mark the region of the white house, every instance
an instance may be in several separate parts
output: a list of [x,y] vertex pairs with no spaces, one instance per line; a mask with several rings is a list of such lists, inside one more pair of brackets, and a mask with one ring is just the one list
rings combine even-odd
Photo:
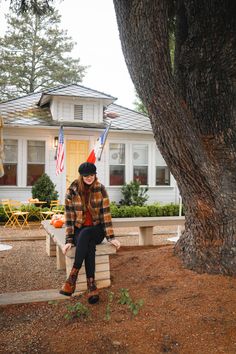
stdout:
[[[106,186],[111,200],[119,202],[121,198],[121,186],[126,182],[139,179],[142,185],[149,185],[149,198],[148,203],[157,202],[167,203],[171,202],[178,203],[179,194],[176,182],[170,172],[155,143],[149,119],[147,116],[121,106],[114,104],[115,98],[109,95],[78,85],[73,84],[54,88],[45,92],[35,93],[0,104],[0,113],[4,120],[3,136],[4,140],[4,176],[0,178],[0,199],[9,198],[24,201],[31,197],[31,187],[40,175],[46,172],[55,184],[62,203],[66,188],[78,175],[78,167],[80,163],[85,162],[97,139],[111,121],[111,125],[101,160],[96,162],[99,180]],[[55,157],[56,150],[55,145],[61,123],[64,129],[65,149],[65,167],[63,172],[56,177],[55,168],[56,164]]]

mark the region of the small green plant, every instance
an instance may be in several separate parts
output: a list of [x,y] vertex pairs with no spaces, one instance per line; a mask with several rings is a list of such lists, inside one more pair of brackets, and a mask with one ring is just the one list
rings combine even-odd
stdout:
[[144,302],[144,301],[145,300],[141,299],[135,302],[131,302],[128,306],[131,311],[131,313],[134,315],[132,316],[136,316],[139,312],[140,308],[143,306]]
[[90,312],[88,308],[80,302],[78,302],[74,305],[71,305],[67,306],[68,313],[65,314],[65,319],[70,320],[76,318],[85,319],[89,317],[90,316]]
[[114,293],[110,291],[108,293],[108,302],[106,308],[105,318],[108,322],[111,318],[111,304],[113,300],[114,296]]
[[148,199],[147,190],[148,192],[148,187],[140,187],[140,182],[135,180],[125,184],[123,186],[121,189],[121,193],[123,194],[123,199],[121,199],[120,204],[122,205],[126,205],[143,206]]
[[131,300],[128,289],[124,288],[121,288],[120,291],[120,300],[119,298],[118,303],[122,304],[123,305],[128,304],[132,301]]
[[120,291],[120,298],[118,302],[119,303],[123,305],[128,305],[128,307],[130,310],[133,316],[136,316],[139,312],[140,308],[143,306],[144,302],[143,298],[135,302],[134,302],[130,296],[128,289],[124,288],[121,288]]

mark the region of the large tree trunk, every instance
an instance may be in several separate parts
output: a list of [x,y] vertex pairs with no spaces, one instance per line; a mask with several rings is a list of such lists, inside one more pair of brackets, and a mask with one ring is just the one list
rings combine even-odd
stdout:
[[236,95],[235,91],[236,67],[236,40],[235,13],[236,7],[233,1],[209,0],[202,1],[196,0],[177,1],[176,18],[176,49],[175,74],[172,73],[168,44],[168,7],[173,1],[161,0],[114,0],[115,7],[122,46],[127,65],[138,94],[149,112],[156,142],[178,184],[186,210],[186,221],[185,230],[175,248],[175,252],[182,258],[186,266],[200,272],[236,274]]

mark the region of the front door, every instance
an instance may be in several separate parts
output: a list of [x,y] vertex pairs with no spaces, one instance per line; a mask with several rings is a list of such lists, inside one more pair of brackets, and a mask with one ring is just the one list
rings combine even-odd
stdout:
[[78,169],[79,165],[87,160],[88,156],[89,143],[88,141],[68,140],[66,143],[66,167],[66,187],[68,187],[78,176]]

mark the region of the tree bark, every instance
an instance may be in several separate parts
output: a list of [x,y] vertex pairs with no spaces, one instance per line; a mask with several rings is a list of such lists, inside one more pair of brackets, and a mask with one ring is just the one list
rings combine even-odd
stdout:
[[[235,20],[236,6],[233,1],[207,0],[179,0],[175,2],[164,0],[114,0],[116,14],[123,52],[129,71],[137,92],[147,109],[151,120],[154,135],[157,145],[176,180],[182,196],[186,212],[186,222],[185,229],[175,248],[175,253],[180,256],[186,266],[199,272],[218,273],[236,275],[236,99],[235,87],[236,71],[236,29]],[[168,6],[176,3],[176,50],[174,75],[171,66],[168,42]]]

